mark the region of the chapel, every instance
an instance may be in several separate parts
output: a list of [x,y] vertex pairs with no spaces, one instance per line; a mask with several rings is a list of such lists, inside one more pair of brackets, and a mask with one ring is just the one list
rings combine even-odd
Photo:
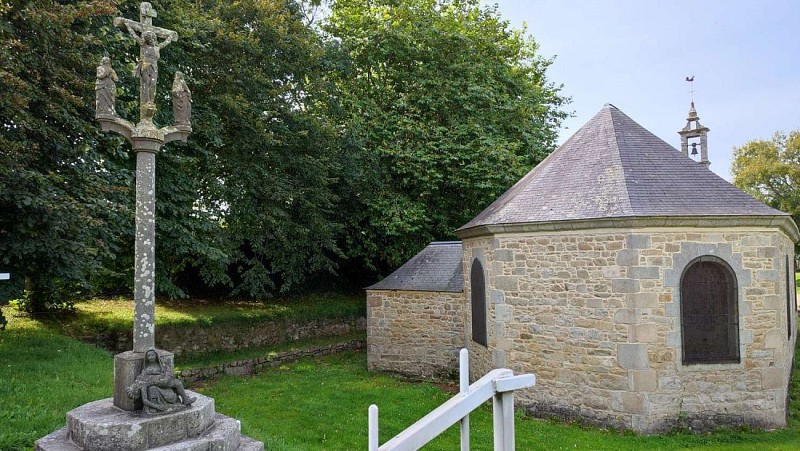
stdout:
[[432,379],[457,373],[458,349],[468,348],[473,381],[495,367],[536,374],[537,386],[517,393],[517,405],[535,416],[557,417],[643,433],[658,433],[681,427],[699,431],[725,426],[745,426],[767,429],[786,427],[788,411],[788,392],[797,333],[797,308],[794,278],[794,243],[800,241],[800,231],[790,215],[761,203],[708,170],[707,133],[692,102],[678,151],[608,103],[567,141],[482,212],[457,230],[458,242],[433,242],[390,276],[367,289],[368,368]]

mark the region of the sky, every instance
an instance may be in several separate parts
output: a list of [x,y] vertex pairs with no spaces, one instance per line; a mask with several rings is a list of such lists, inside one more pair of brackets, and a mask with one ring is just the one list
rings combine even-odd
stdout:
[[681,147],[678,132],[685,124],[691,100],[690,87],[685,78],[694,74],[694,100],[701,123],[711,130],[708,134],[710,169],[729,181],[733,149],[755,139],[769,139],[777,131],[800,130],[800,0],[721,1],[587,0],[484,0],[484,4],[498,4],[500,15],[518,29],[526,23],[528,33],[538,42],[541,56],[556,58],[547,73],[549,81],[563,85],[562,93],[573,98],[567,109],[575,114],[563,124],[558,143],[565,141],[607,103],[614,105],[638,123],[674,147]]

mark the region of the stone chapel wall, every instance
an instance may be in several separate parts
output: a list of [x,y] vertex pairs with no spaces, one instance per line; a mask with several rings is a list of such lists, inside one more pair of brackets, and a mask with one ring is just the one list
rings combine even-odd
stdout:
[[[469,302],[465,306],[473,379],[493,367],[507,366],[516,372],[534,372],[538,385],[519,394],[519,402],[535,415],[577,418],[593,424],[648,433],[666,431],[678,426],[701,430],[720,426],[745,424],[766,429],[786,426],[786,399],[796,331],[787,337],[785,255],[791,255],[792,241],[776,229],[654,229],[592,230],[499,235],[464,239],[465,299],[470,300],[469,268],[476,257],[486,269],[488,348],[469,340]],[[740,364],[682,365],[680,318],[680,280],[683,270],[694,258],[712,254],[727,262],[736,274],[738,290]],[[791,325],[796,330],[796,310]]]
[[374,290],[367,290],[367,335],[368,369],[393,372],[419,378],[437,379],[457,377],[459,350],[465,346],[463,293],[442,292]]

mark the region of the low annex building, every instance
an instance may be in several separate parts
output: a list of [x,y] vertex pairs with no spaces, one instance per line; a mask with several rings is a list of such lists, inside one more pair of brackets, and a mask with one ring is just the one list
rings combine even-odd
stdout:
[[458,367],[458,351],[464,347],[464,327],[465,313],[461,242],[433,242],[388,277],[368,288],[367,308],[368,366],[369,370],[383,370],[414,377],[429,378],[441,378],[452,374]]
[[[463,287],[401,283],[410,263],[416,276],[438,274],[440,259],[424,257],[440,244],[434,243],[384,281],[368,288],[368,359],[370,368],[427,377],[455,370],[458,348],[469,348],[473,380],[498,366],[537,374],[537,387],[517,394],[518,404],[537,416],[557,416],[615,428],[653,434],[682,426],[697,430],[743,425],[765,429],[786,427],[789,383],[797,334],[797,314],[793,251],[800,234],[791,216],[762,204],[708,170],[706,133],[692,104],[679,152],[609,104],[559,148],[498,199],[455,233],[463,241],[446,245],[462,257],[460,266],[450,263],[446,272],[459,268]],[[689,157],[689,140],[700,138],[701,161]]]

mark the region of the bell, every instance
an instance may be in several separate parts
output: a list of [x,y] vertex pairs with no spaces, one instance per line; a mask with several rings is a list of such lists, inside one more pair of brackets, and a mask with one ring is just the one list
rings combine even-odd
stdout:
[[692,148],[691,155],[695,156],[698,155],[698,152],[696,148],[697,144],[698,143],[692,143]]

